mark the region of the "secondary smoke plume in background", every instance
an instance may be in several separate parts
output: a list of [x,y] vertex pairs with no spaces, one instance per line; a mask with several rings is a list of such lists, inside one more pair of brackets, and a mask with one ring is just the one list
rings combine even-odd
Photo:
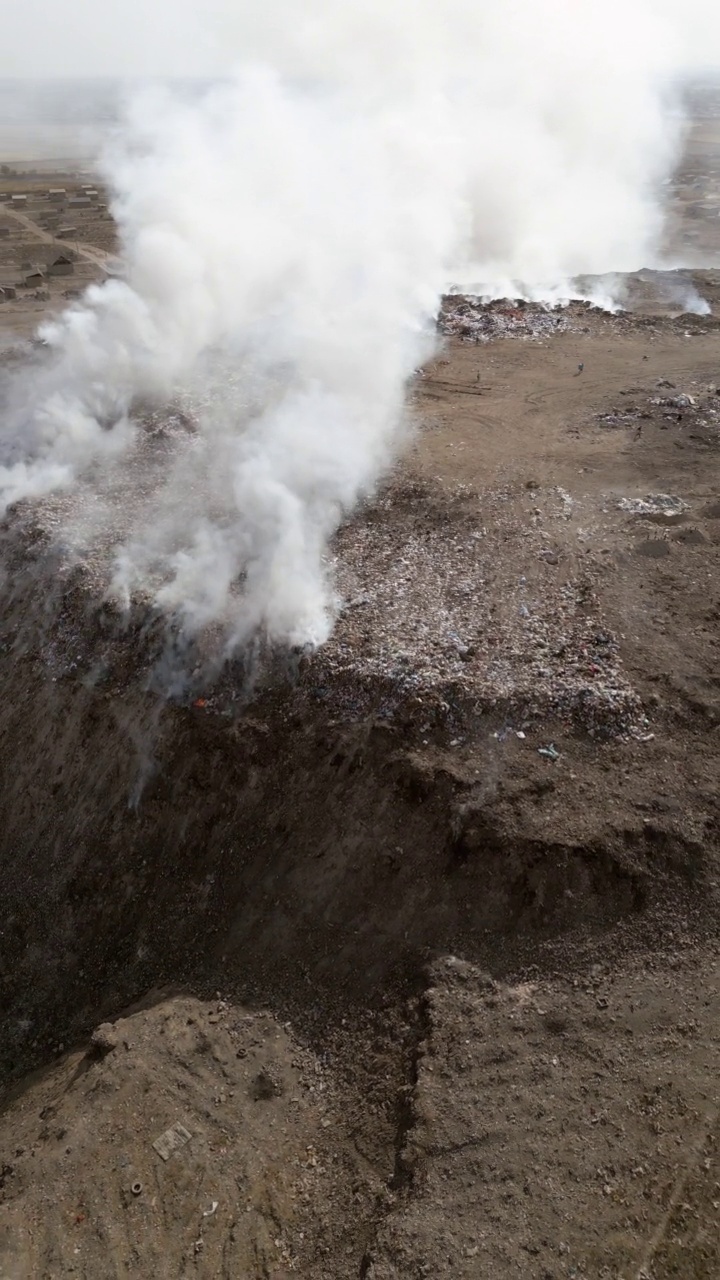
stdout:
[[[404,388],[414,369],[432,348],[433,319],[448,282],[477,281],[489,292],[554,298],[578,275],[628,271],[654,264],[661,230],[661,186],[678,154],[683,129],[672,77],[720,59],[720,24],[713,2],[676,6],[661,0],[612,0],[579,6],[566,0],[328,0],[240,2],[229,8],[155,7],[151,35],[138,62],[125,25],[116,64],[109,53],[120,5],[85,12],[90,72],[167,73],[164,18],[179,71],[224,74],[208,87],[144,89],[130,96],[123,120],[101,161],[123,240],[125,277],[95,288],[44,332],[53,354],[31,383],[16,386],[4,434],[0,489],[2,503],[74,487],[79,501],[69,530],[78,551],[112,535],[115,545],[111,590],[125,601],[141,590],[191,630],[220,622],[231,647],[261,626],[275,640],[321,642],[331,626],[334,604],[323,561],[331,532],[393,459],[402,430]],[[137,408],[172,403],[183,405],[193,429],[172,431],[158,454],[136,422]],[[225,68],[228,49],[237,51],[232,71]]]

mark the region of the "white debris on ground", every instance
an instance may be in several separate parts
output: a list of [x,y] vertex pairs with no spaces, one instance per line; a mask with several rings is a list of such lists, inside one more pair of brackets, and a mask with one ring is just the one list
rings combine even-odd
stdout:
[[676,496],[663,494],[655,494],[640,498],[630,498],[624,497],[618,500],[617,505],[619,510],[635,515],[663,515],[671,517],[681,515],[688,510],[689,504],[684,500]]
[[[344,718],[436,713],[467,723],[484,716],[518,723],[555,720],[598,736],[643,736],[648,728],[640,700],[623,670],[616,639],[602,617],[595,591],[594,528],[608,508],[588,510],[584,499],[559,487],[516,486],[477,491],[462,485],[454,490],[397,478],[338,532],[328,558],[328,572],[341,603],[330,641],[302,662],[302,684],[311,695],[323,698],[329,715]],[[97,660],[89,634],[84,642],[71,609],[44,645],[45,658],[54,674],[77,671]],[[84,591],[102,600],[113,543],[111,539],[83,564]],[[623,500],[631,511],[679,510],[683,500],[663,496]],[[233,671],[227,671],[227,687],[216,705],[231,705],[240,692]],[[58,516],[59,497],[43,505],[43,523],[49,533]],[[198,672],[205,660],[213,666],[212,634],[197,652]],[[117,658],[126,643],[114,635],[111,644]],[[202,707],[214,707],[202,689]]]
[[621,668],[617,642],[601,620],[590,575],[564,563],[553,548],[553,527],[574,518],[563,491],[529,494],[505,489],[479,495],[459,488],[454,498],[419,487],[393,489],[338,534],[332,568],[345,602],[332,638],[311,662],[316,676],[331,684],[333,702],[345,691],[348,711],[360,711],[366,698],[383,690],[378,714],[390,715],[402,701],[435,697],[476,712],[518,713],[520,719],[556,717],[596,735],[642,735],[648,727],[639,699]]
[[656,397],[652,398],[649,402],[651,406],[665,406],[677,409],[684,409],[697,406],[697,400],[693,397],[685,394],[681,394],[670,398]]
[[595,415],[595,420],[600,426],[612,428],[628,426],[646,421],[666,429],[670,424],[700,432],[701,436],[694,435],[693,439],[709,445],[720,445],[720,393],[714,384],[698,386],[693,382],[693,394],[686,392],[677,392],[674,384],[664,379],[657,384],[658,389],[671,390],[674,394],[647,394],[647,389],[637,388],[619,393],[629,399],[623,406],[616,405]]
[[486,342],[505,337],[535,339],[569,331],[577,328],[568,311],[527,302],[506,300],[485,302],[478,298],[450,295],[444,299],[438,322],[439,331],[446,336],[456,336],[467,342]]

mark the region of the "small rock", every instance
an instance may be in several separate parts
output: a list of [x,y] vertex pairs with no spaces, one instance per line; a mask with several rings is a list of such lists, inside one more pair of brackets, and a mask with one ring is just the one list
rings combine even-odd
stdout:
[[118,1044],[118,1037],[114,1025],[110,1023],[103,1023],[92,1032],[91,1041],[91,1046],[93,1051],[99,1056],[105,1056],[116,1048]]

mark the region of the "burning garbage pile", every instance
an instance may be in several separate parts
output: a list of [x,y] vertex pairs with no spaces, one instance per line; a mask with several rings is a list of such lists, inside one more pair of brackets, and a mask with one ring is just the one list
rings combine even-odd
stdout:
[[459,337],[462,341],[479,343],[504,338],[537,339],[572,330],[574,326],[567,312],[522,300],[504,300],[485,302],[478,298],[451,295],[444,298],[438,322],[439,331],[444,335]]
[[[232,716],[248,690],[268,686],[274,673],[300,681],[299,695],[323,700],[328,716],[340,722],[366,716],[447,724],[463,735],[469,724],[510,722],[530,736],[532,729],[557,732],[559,724],[597,738],[649,739],[643,704],[622,666],[617,639],[602,614],[593,562],[567,552],[590,515],[582,504],[557,486],[542,489],[510,486],[477,491],[462,485],[453,490],[398,479],[338,531],[325,566],[335,588],[338,609],[334,631],[318,650],[271,651],[259,644],[225,668],[215,691],[206,693],[203,670],[217,669],[218,629],[210,627],[195,640],[190,695],[195,710]],[[139,600],[133,628],[118,617],[119,631],[104,614],[96,630],[79,623],[74,609],[79,593],[96,597],[106,578],[101,554],[79,565],[70,563],[59,581],[62,606],[55,625],[43,640],[42,655],[54,678],[100,669],[123,689],[128,667],[137,668],[136,644],[142,645],[142,664],[157,671],[158,688],[187,686],[184,652],[171,649],[161,619],[150,625],[145,602]],[[51,533],[62,498],[42,505],[42,528]]]

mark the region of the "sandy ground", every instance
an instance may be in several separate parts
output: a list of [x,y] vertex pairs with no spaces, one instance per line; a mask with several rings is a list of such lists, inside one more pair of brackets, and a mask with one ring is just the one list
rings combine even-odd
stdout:
[[[610,316],[576,305],[558,317],[505,303],[485,310],[448,300],[444,348],[411,388],[417,436],[381,495],[337,537],[335,569],[348,605],[327,648],[244,696],[240,669],[172,703],[149,691],[155,640],[143,629],[120,635],[96,602],[97,578],[65,574],[48,538],[63,502],[14,514],[2,531],[6,572],[0,672],[3,812],[0,989],[2,1069],[7,1086],[0,1123],[0,1277],[127,1276],[407,1280],[448,1275],[476,1280],[710,1280],[718,1275],[718,1028],[720,481],[720,279],[698,268],[693,283],[713,306],[710,317],[677,316],[663,281],[634,281],[642,314]],[[2,304],[8,335],[22,335],[61,295]],[[79,244],[105,249],[88,225]]]

